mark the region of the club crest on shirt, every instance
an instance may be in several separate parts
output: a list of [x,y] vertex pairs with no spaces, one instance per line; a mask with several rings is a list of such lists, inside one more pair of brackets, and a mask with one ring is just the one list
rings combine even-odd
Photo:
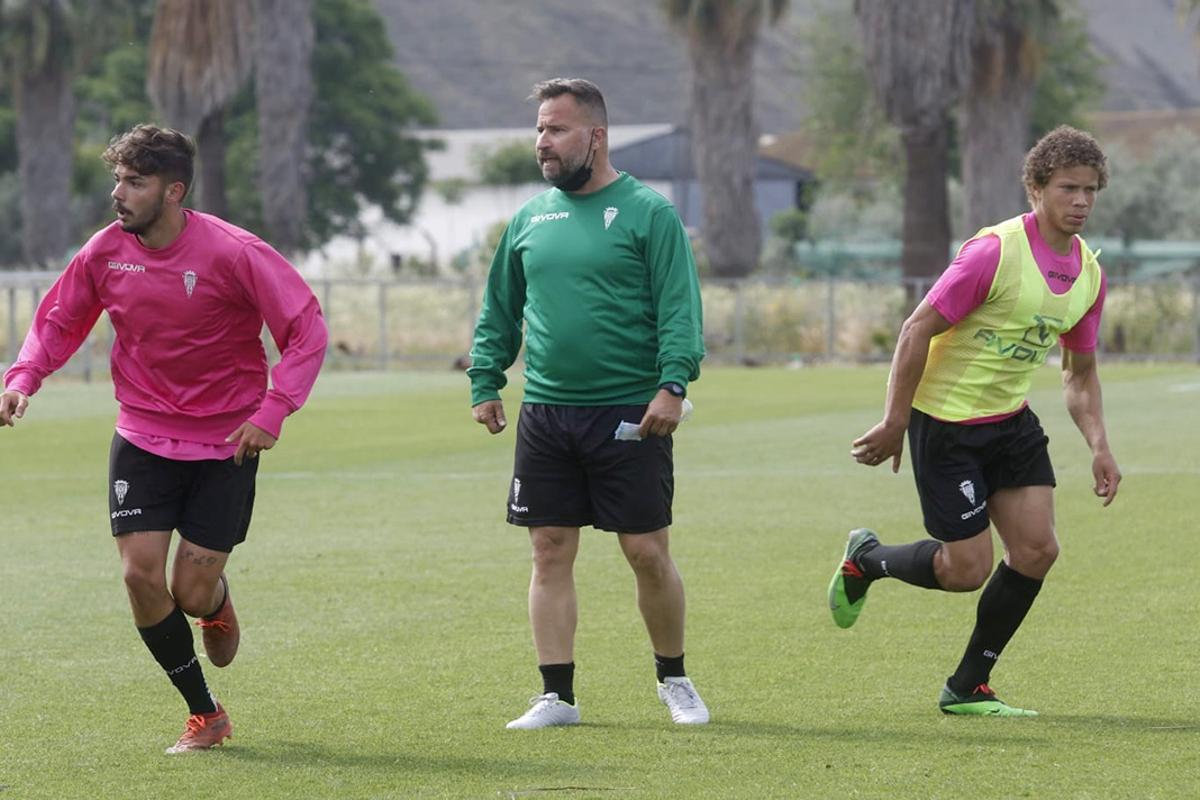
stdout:
[[606,230],[608,229],[619,213],[619,209],[615,207],[606,207],[603,213],[604,225]]
[[182,274],[185,290],[188,297],[191,298],[197,282],[197,276],[195,272],[191,270],[185,270]]

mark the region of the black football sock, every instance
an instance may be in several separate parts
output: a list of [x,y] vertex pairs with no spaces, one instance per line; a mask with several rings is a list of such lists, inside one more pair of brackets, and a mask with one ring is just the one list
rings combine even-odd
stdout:
[[855,560],[865,577],[871,580],[887,577],[893,577],[910,584],[929,589],[940,589],[934,570],[934,558],[943,545],[934,539],[924,539],[910,544],[891,546],[880,544],[865,552],[859,554]]
[[185,700],[192,714],[216,712],[216,703],[208,688],[194,649],[191,629],[185,616],[180,608],[176,607],[165,619],[154,625],[137,630],[154,657]]
[[684,653],[677,657],[666,657],[655,653],[654,657],[658,682],[662,683],[665,677],[686,677],[686,673],[684,667]]
[[1040,590],[1043,581],[1025,576],[1001,562],[983,590],[978,603],[976,624],[960,664],[948,682],[954,692],[961,695],[970,694],[976,686],[988,683],[991,669],[1027,614]]
[[575,666],[574,662],[562,664],[545,664],[538,667],[543,679],[543,693],[556,693],[561,701],[574,705],[575,699],[573,688],[573,678]]

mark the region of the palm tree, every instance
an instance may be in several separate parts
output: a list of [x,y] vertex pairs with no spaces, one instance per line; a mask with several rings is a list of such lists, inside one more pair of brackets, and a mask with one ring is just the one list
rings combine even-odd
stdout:
[[256,0],[257,33],[255,78],[260,152],[259,186],[267,235],[278,249],[287,254],[302,248],[307,212],[306,173],[309,114],[314,95],[311,61],[314,44],[312,0]]
[[1029,142],[1034,91],[1043,56],[1045,36],[1060,21],[1057,0],[982,0],[972,41],[969,87],[962,98],[960,136],[964,198],[962,232],[969,236],[982,226],[1016,215],[1025,207],[1025,196],[1020,177],[1020,165]]
[[743,276],[757,267],[762,245],[760,224],[754,201],[754,173],[757,144],[753,113],[754,86],[753,64],[759,31],[765,19],[776,23],[787,6],[787,0],[661,0],[666,16],[687,35],[692,71],[690,112],[693,159],[704,199],[704,244],[713,273],[719,276]]
[[947,190],[947,165],[949,110],[957,100],[967,74],[969,46],[976,13],[976,0],[856,0],[855,8],[864,42],[864,52],[873,89],[888,119],[900,130],[905,158],[902,267],[904,276],[929,276],[945,267],[950,243]]
[[224,172],[225,141],[223,127],[225,109],[249,77],[253,64],[254,18],[252,6],[242,0],[158,0],[149,47],[147,91],[158,112],[169,125],[195,136],[200,164],[198,206],[204,210],[222,217],[227,215]]
[[0,4],[0,74],[8,82],[16,111],[16,137],[22,217],[21,222],[23,255],[29,264],[47,268],[62,260],[75,240],[69,215],[76,109],[72,88],[73,79],[116,30],[120,30],[128,13],[119,0],[6,0]]

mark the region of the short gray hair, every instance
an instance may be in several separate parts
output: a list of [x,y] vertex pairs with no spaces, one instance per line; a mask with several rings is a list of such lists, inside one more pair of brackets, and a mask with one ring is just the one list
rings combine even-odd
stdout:
[[607,112],[604,98],[598,86],[589,80],[578,78],[552,78],[535,84],[529,99],[534,99],[541,103],[562,95],[570,95],[587,110],[597,124],[603,127],[607,126]]

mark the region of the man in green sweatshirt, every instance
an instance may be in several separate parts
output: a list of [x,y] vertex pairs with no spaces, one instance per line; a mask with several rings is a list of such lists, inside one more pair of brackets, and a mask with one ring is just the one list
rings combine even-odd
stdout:
[[659,697],[679,724],[706,724],[710,714],[684,670],[684,590],[668,548],[673,489],[672,434],[680,422],[688,383],[697,379],[704,354],[700,292],[687,234],[671,202],[608,163],[607,115],[603,96],[593,83],[580,79],[552,79],[535,85],[532,98],[538,101],[536,156],[545,179],[555,186],[529,200],[511,219],[492,261],[468,368],[474,419],[496,435],[508,425],[499,392],[525,338],[525,394],[518,423],[514,473],[508,499],[508,522],[528,528],[534,557],[528,607],[543,688],[526,713],[506,726],[513,730],[577,724],[580,718],[573,685],[577,610],[573,568],[583,525],[615,533],[636,578],[638,603],[654,649]]

